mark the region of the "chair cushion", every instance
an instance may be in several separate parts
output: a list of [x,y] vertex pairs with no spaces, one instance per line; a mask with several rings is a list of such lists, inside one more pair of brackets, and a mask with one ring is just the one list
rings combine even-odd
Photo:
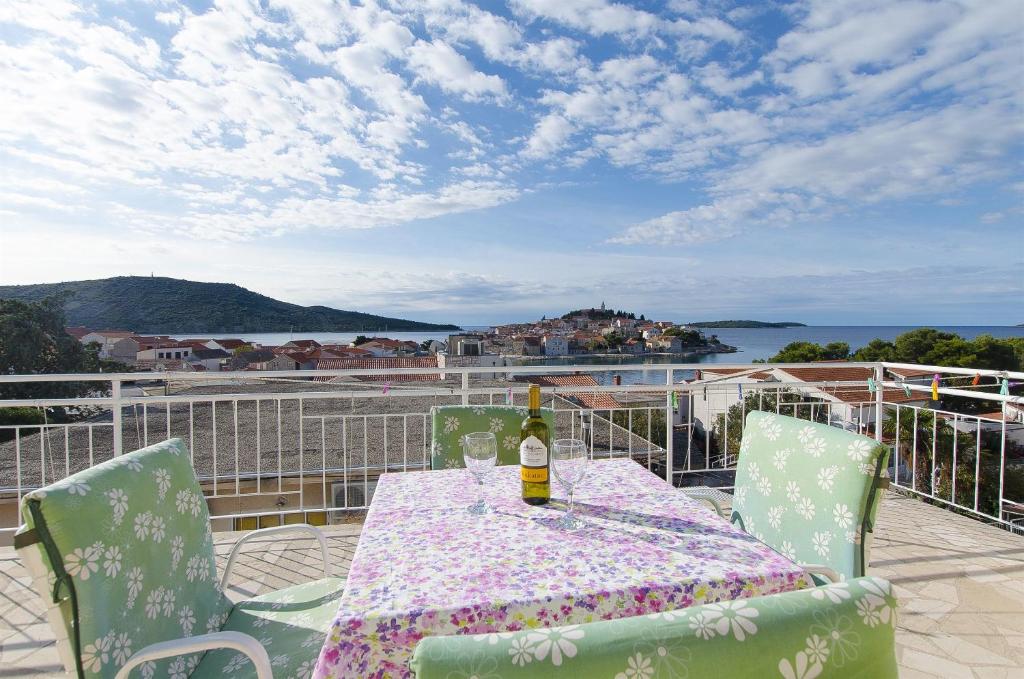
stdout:
[[[498,405],[483,406],[437,406],[432,409],[432,444],[431,469],[464,468],[464,462],[461,439],[467,433],[493,431],[497,439],[498,455],[497,465],[519,464],[520,429],[523,421],[528,416],[528,409],[521,407]],[[554,437],[554,409],[541,409],[542,418],[548,425],[552,440]]]
[[475,676],[493,679],[582,679],[592,677],[640,679],[662,679],[726,677],[736,679],[839,677],[849,679],[894,679],[898,674],[895,652],[896,603],[889,582],[876,578],[862,578],[827,586],[762,597],[733,600],[654,614],[579,625],[486,635],[427,637],[418,644],[411,665],[417,679],[446,679]]
[[827,565],[848,579],[865,574],[861,551],[863,528],[874,513],[881,495],[876,488],[876,475],[885,467],[889,449],[870,438],[827,425],[761,411],[752,411],[747,415],[737,465],[732,518],[751,534],[797,562]]
[[[59,586],[58,595],[66,598],[61,608],[69,637],[74,640],[72,596],[76,604],[80,645],[77,661],[85,677],[112,677],[128,657],[148,644],[219,630],[232,607],[218,583],[207,505],[191,466],[188,451],[181,439],[171,439],[91,467],[26,496],[21,507],[26,525],[36,530],[42,542],[28,547],[40,549],[55,581],[67,577]],[[196,655],[149,665],[132,676],[165,676],[175,663],[194,667],[200,658]]]
[[[224,631],[238,631],[254,637],[265,647],[270,658],[275,679],[308,679],[311,675],[326,635],[336,614],[345,583],[342,578],[326,578],[276,591],[240,602],[235,606],[223,627]],[[215,650],[207,653],[191,677],[197,679],[208,677],[255,677],[255,670],[247,656],[232,650]]]

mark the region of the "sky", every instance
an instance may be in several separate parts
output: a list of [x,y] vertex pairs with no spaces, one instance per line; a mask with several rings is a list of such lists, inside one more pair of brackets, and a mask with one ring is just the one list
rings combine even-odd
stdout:
[[548,0],[475,3],[457,0],[273,0],[74,2],[0,0],[0,284],[19,284],[150,274],[241,285],[285,301],[469,325],[525,320],[601,304],[676,321],[747,318],[827,325],[1024,323],[1024,16],[1018,0],[793,2]]

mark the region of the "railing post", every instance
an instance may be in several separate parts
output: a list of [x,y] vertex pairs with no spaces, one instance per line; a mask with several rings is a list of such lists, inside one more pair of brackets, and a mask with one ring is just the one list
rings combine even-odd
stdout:
[[461,399],[462,405],[469,405],[469,395],[468,391],[469,387],[469,372],[463,372],[461,376],[462,390]]
[[[999,487],[997,517],[1000,522],[1003,522],[1005,479],[1006,453],[1006,407],[1003,403],[1002,411],[1003,415],[1001,419],[1000,461],[999,480]],[[979,448],[976,454],[980,457],[981,452]]]
[[122,404],[121,383],[120,379],[112,379],[112,401],[113,451],[114,458],[120,456],[123,452],[122,429]]
[[666,370],[666,382],[667,386],[666,395],[666,444],[665,448],[666,452],[666,480],[673,485],[673,468],[674,462],[673,458],[674,444],[674,415],[672,401],[673,375],[673,370],[670,368]]
[[884,367],[880,363],[875,369],[875,373],[874,380],[876,385],[875,394],[875,440],[880,443],[882,439],[883,413],[883,391]]

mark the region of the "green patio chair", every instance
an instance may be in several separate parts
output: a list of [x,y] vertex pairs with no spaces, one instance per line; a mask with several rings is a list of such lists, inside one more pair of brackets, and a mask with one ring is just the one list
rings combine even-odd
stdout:
[[418,643],[410,665],[417,679],[447,679],[476,676],[491,679],[662,679],[726,677],[730,679],[804,679],[816,677],[835,679],[895,679],[898,675],[895,648],[896,601],[887,580],[869,577],[787,593],[708,604],[649,615],[561,627],[531,629],[510,633],[426,637]]
[[[527,414],[527,408],[501,405],[480,406],[436,406],[431,409],[432,430],[431,469],[464,468],[462,436],[475,432],[494,432],[497,439],[498,454],[497,465],[519,464],[520,427]],[[554,436],[555,411],[551,409],[541,409],[542,416],[548,425],[552,440]]]
[[828,425],[760,411],[752,411],[747,415],[738,458],[731,518],[747,532],[791,559],[802,564],[821,582],[823,578],[834,581],[865,575],[870,538],[883,490],[888,484],[882,473],[886,470],[889,448],[873,439]]
[[[207,504],[190,463],[188,451],[181,439],[171,439],[95,466],[25,496],[21,508],[24,524],[15,536],[15,545],[47,609],[47,618],[56,635],[58,650],[67,672],[80,678],[255,676],[259,678],[306,676],[314,664],[342,594],[343,580],[327,577],[328,551],[323,534],[311,525],[295,524],[249,532],[234,545],[222,578],[218,579]],[[241,544],[253,537],[296,530],[312,534],[318,539],[324,561],[324,579],[284,589],[233,605],[223,591]]]

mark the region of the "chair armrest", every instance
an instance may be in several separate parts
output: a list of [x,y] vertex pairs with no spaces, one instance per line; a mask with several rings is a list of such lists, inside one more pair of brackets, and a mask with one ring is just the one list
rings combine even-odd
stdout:
[[700,496],[690,496],[696,500],[708,503],[717,513],[721,518],[727,518],[720,504],[715,500],[713,498]]
[[244,633],[233,631],[217,632],[155,643],[147,646],[132,655],[118,671],[114,679],[128,679],[131,670],[146,662],[197,652],[203,652],[215,649],[233,649],[241,652],[248,656],[255,667],[257,679],[274,679],[269,657],[264,647],[254,638]]
[[231,571],[238,556],[240,547],[249,540],[256,537],[286,532],[297,531],[310,533],[316,537],[319,543],[322,556],[324,577],[329,577],[329,556],[327,543],[324,534],[316,527],[309,524],[288,524],[286,525],[278,526],[255,530],[244,535],[235,543],[229,555],[221,581],[221,588],[226,589]]
[[834,584],[842,581],[842,577],[836,571],[829,567],[818,564],[802,564],[801,562],[800,567],[810,574],[822,576]]

